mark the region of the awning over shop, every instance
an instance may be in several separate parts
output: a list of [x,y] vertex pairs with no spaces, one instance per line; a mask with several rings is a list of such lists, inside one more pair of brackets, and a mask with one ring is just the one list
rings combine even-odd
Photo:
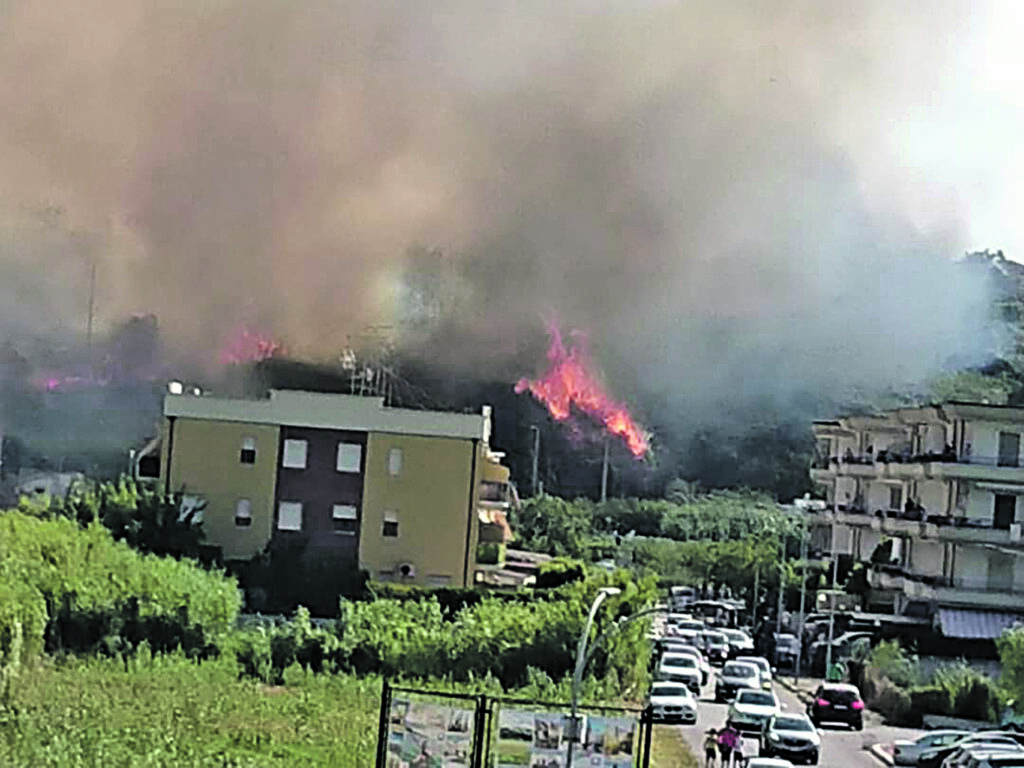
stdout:
[[939,609],[938,620],[940,630],[945,637],[965,639],[992,639],[1000,637],[1004,631],[1018,624],[1024,625],[1024,616],[1008,613],[962,609]]

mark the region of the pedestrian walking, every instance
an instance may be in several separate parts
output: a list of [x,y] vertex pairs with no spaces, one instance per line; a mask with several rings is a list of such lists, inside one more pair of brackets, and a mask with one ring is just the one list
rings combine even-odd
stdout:
[[711,728],[706,731],[703,743],[705,755],[705,768],[713,768],[716,764],[716,759],[718,752],[718,733],[715,728]]
[[738,731],[730,721],[723,730],[719,733],[718,738],[719,753],[721,764],[721,768],[732,768],[733,764],[733,755],[740,742],[740,735]]

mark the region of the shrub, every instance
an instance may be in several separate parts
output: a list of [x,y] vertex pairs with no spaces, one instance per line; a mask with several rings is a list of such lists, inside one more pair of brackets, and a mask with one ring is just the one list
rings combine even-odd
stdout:
[[903,689],[895,685],[882,683],[875,698],[874,709],[880,713],[890,725],[918,725],[920,713],[916,713],[913,709],[910,695]]
[[83,528],[66,518],[38,519],[15,511],[0,513],[0,649],[6,659],[17,645],[29,656],[44,650],[81,652],[102,651],[116,653],[128,650],[145,639],[154,650],[168,650],[179,645],[197,655],[212,653],[212,643],[233,625],[241,603],[235,582],[221,574],[205,571],[194,563],[138,553],[124,543],[113,541],[108,531],[96,521]]
[[586,577],[585,565],[580,561],[569,558],[556,558],[555,560],[541,564],[537,573],[536,585],[538,589],[556,588],[572,582],[581,581]]
[[909,694],[912,708],[914,712],[923,715],[927,714],[949,716],[953,714],[953,703],[949,691],[938,685],[911,687]]
[[898,640],[880,642],[868,656],[866,665],[882,677],[886,678],[899,687],[906,689],[920,682],[921,675],[916,658],[909,656],[900,645]]

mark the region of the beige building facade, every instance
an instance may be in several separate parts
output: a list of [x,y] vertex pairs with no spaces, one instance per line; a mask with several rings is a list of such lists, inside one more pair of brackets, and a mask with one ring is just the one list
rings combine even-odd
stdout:
[[826,497],[826,509],[813,511],[813,543],[823,549],[832,549],[869,565],[870,608],[933,618],[942,631],[957,632],[997,633],[1024,615],[1024,452],[1024,408],[975,403],[950,402],[935,406],[899,409],[872,416],[855,416],[814,423],[817,451],[811,477]]
[[321,559],[366,571],[371,579],[429,586],[470,586],[482,580],[476,552],[482,535],[492,541],[496,529],[504,542],[510,535],[505,516],[512,497],[508,472],[490,446],[490,412],[462,414],[389,408],[381,398],[274,390],[263,400],[246,400],[170,394],[165,400],[159,481],[166,492],[181,494],[185,505],[202,504],[207,543],[219,548],[224,560],[248,560],[278,545]]

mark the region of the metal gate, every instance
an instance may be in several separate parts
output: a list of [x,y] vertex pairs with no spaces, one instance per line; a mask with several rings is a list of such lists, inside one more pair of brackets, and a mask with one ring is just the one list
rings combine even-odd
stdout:
[[[376,761],[377,768],[434,768],[457,765],[469,768],[498,768],[502,766],[540,766],[544,768],[598,767],[603,768],[649,768],[653,722],[650,709],[580,705],[576,723],[570,723],[570,703],[440,692],[392,685],[385,680],[381,700]],[[566,763],[570,752],[574,755],[572,764]]]

